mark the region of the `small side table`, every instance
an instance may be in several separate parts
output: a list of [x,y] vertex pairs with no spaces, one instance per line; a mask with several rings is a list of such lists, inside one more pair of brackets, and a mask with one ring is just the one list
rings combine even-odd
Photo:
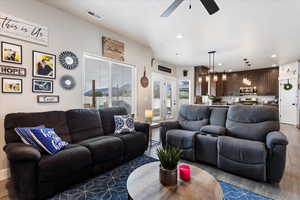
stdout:
[[153,144],[160,144],[160,141],[156,141],[152,139],[153,137],[153,129],[158,128],[159,128],[161,124],[158,122],[145,122],[149,124],[149,138],[150,146],[151,148]]

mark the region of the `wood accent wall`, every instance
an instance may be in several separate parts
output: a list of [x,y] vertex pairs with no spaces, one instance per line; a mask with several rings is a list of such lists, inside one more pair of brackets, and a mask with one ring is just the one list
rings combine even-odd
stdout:
[[[278,96],[279,88],[279,84],[278,80],[279,74],[279,67],[273,68],[257,69],[255,70],[243,71],[227,73],[227,81],[223,81],[221,76],[223,75],[219,74],[218,81],[216,84],[216,96],[238,96],[240,95],[239,91],[240,87],[248,87],[242,83],[242,80],[246,75],[250,81],[251,80],[253,86],[257,87],[257,95],[262,96]],[[198,81],[198,77],[195,76],[195,81],[199,82]],[[199,83],[195,85],[196,87],[200,85]],[[195,88],[196,91],[200,90]],[[196,76],[196,72],[195,75]]]
[[[195,96],[200,96],[207,95],[208,93],[208,84],[205,80],[205,76],[203,76],[202,75],[207,73],[209,69],[210,68],[208,68],[204,66],[199,66],[195,67],[195,89],[194,87],[195,91],[194,92]],[[201,83],[198,81],[200,76],[202,76],[202,79],[203,79]]]

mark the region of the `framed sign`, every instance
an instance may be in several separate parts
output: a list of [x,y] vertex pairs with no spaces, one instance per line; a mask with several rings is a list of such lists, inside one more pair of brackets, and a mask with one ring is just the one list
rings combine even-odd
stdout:
[[48,29],[47,27],[36,24],[16,17],[8,15],[4,13],[0,12],[0,35],[1,35],[22,40],[32,42],[34,43],[43,45],[48,46],[48,38],[49,34]]
[[37,102],[40,103],[59,103],[59,96],[53,95],[38,95],[37,98]]
[[0,75],[18,76],[20,76],[25,77],[26,75],[26,69],[24,68],[15,67],[0,65]]
[[124,58],[125,45],[122,42],[114,40],[110,38],[103,36],[102,39],[102,53],[104,57],[106,57],[121,61],[122,61],[126,60]]

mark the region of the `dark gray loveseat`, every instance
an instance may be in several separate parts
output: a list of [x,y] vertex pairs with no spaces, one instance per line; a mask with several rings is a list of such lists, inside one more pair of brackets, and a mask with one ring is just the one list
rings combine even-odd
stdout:
[[177,121],[163,122],[160,131],[161,140],[163,146],[169,145],[178,147],[183,150],[183,159],[194,161],[207,163],[229,172],[260,181],[273,183],[280,182],[284,172],[286,157],[286,146],[288,143],[286,136],[279,132],[278,108],[263,106],[231,106],[229,109],[225,108],[211,108],[207,106],[191,105],[183,105],[180,109]]
[[[38,113],[20,113],[8,114],[5,118],[5,140],[7,144],[4,148],[10,163],[11,177],[17,194],[20,200],[27,200],[44,199],[64,190],[73,185],[91,177],[100,174],[136,157],[142,155],[147,148],[148,144],[149,125],[144,123],[135,123],[135,132],[126,134],[114,135],[115,126],[114,119],[114,115],[124,115],[128,113],[125,108],[109,108],[101,110],[85,109],[80,109],[65,111],[54,111]],[[64,140],[71,143],[56,155],[50,155],[44,152],[39,151],[30,145],[24,144],[14,130],[17,127],[30,127],[44,125],[50,128],[54,128],[56,133]]]

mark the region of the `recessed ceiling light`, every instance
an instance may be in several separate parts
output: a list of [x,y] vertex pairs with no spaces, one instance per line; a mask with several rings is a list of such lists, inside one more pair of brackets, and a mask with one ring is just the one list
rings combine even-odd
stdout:
[[270,56],[273,58],[276,58],[277,56],[278,55],[274,54]]
[[175,37],[178,39],[182,39],[183,37],[183,35],[181,34],[179,34]]
[[87,12],[88,14],[89,15],[96,18],[98,20],[102,20],[104,17],[92,11],[89,11]]
[[218,66],[222,66],[222,63],[219,63]]

